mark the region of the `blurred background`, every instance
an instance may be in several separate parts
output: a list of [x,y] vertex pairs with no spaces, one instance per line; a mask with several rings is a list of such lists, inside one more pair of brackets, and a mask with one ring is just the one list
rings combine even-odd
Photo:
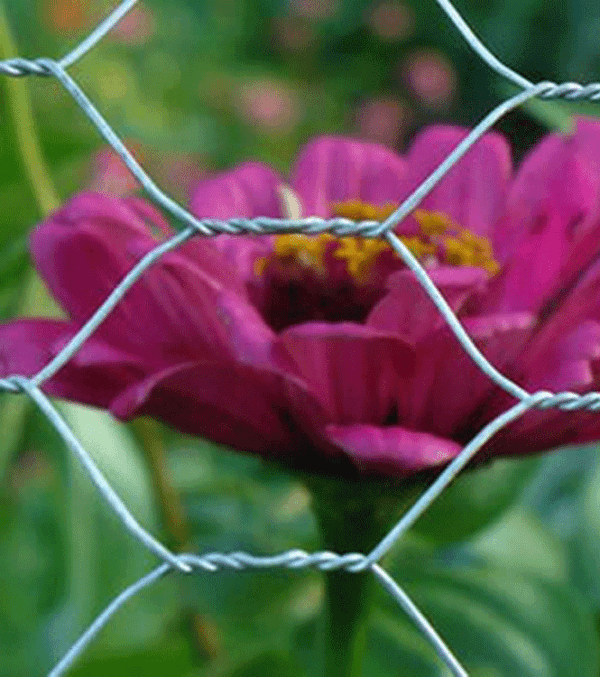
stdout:
[[[194,182],[203,175],[253,157],[287,171],[300,145],[313,136],[326,133],[348,134],[403,150],[419,127],[438,121],[472,126],[513,90],[472,54],[433,0],[149,0],[139,3],[97,47],[70,71],[160,186],[183,202]],[[436,625],[474,677],[597,677],[600,592],[600,463],[597,446],[563,450],[542,458],[502,461],[458,480],[392,555],[389,568]],[[115,593],[151,569],[156,561],[124,532],[46,422],[20,399],[3,395],[0,406],[0,676],[44,675]],[[322,583],[317,573],[223,573],[162,581],[136,598],[114,618],[70,674],[259,677],[314,674],[319,657],[315,639],[322,599]],[[268,554],[292,547],[315,548],[318,544],[307,493],[296,481],[252,458],[170,432],[159,424],[119,425],[105,414],[73,405],[61,405],[61,411],[141,522],[173,547],[200,551],[241,549]],[[457,8],[493,52],[528,79],[588,82],[600,80],[600,6],[596,0],[457,0]],[[60,200],[85,187],[124,195],[138,186],[61,87],[49,79],[29,78],[18,83],[30,94],[44,159]],[[32,287],[26,235],[44,214],[24,165],[18,133],[27,120],[12,113],[15,80],[0,79],[0,320],[32,312],[26,293]],[[1,59],[11,55],[59,57],[70,49],[117,4],[106,0],[5,0],[0,40]],[[382,593],[374,613],[365,675],[444,675],[431,649]],[[576,113],[600,116],[600,106],[533,102],[499,122],[498,128],[510,137],[517,160],[548,130],[568,130]],[[38,300],[36,313],[52,312]]]

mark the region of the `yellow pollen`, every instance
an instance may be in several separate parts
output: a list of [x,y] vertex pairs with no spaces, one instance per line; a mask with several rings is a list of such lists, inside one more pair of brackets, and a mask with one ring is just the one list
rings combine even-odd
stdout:
[[426,210],[417,209],[413,213],[414,218],[416,219],[423,234],[430,237],[437,235],[442,235],[448,232],[456,229],[456,227],[447,215],[441,212],[431,212]]
[[382,206],[378,206],[356,200],[350,200],[345,202],[331,203],[331,209],[335,215],[355,221],[371,220],[376,221],[383,221],[396,210],[398,205],[391,203]]
[[[274,237],[274,255],[283,264],[300,265],[305,268],[310,268],[322,274],[326,273],[326,268],[324,264],[324,257],[329,243],[337,239],[328,233],[323,233],[313,236],[299,234],[281,235]],[[268,262],[267,256],[256,259],[254,266],[255,274],[262,275]]]
[[424,210],[416,210],[413,214],[426,238],[436,244],[441,246],[442,251],[437,254],[441,260],[451,265],[460,266],[478,267],[493,275],[499,271],[500,267],[498,263],[494,258],[491,244],[487,238],[476,235],[470,231],[454,224],[448,216],[440,212],[431,212]]
[[[296,234],[275,236],[274,241],[274,256],[279,263],[285,266],[300,266],[322,275],[327,272],[325,257],[328,251],[336,258],[344,260],[347,272],[359,283],[366,282],[380,253],[392,249],[385,240],[356,237],[336,238],[326,232],[315,236]],[[482,268],[492,276],[499,271],[499,265],[494,259],[491,244],[488,240],[458,226],[444,213],[416,210],[413,214],[419,225],[422,234],[411,236],[399,236],[402,241],[416,258],[423,260],[436,259],[441,263],[459,266],[470,266]],[[340,203],[332,203],[333,214],[356,221],[368,220],[383,221],[398,207],[394,204],[376,206],[356,200]],[[255,275],[263,275],[271,257],[263,257],[254,262]]]
[[336,258],[345,259],[348,273],[358,281],[363,283],[368,278],[371,268],[380,252],[390,249],[390,246],[384,241],[380,239],[369,239],[357,237],[344,237],[339,239],[339,245],[333,254]]

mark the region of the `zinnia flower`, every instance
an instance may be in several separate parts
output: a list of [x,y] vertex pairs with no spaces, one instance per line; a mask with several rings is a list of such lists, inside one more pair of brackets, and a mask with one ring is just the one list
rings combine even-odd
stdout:
[[[143,275],[85,345],[43,388],[50,394],[106,408],[122,420],[148,414],[184,431],[313,472],[352,474],[358,471],[406,476],[447,462],[485,424],[513,402],[472,363],[414,277],[384,241],[324,235],[197,237],[163,258]],[[507,141],[496,132],[484,136],[396,231],[418,257],[480,348],[494,365],[525,388],[587,391],[597,387],[600,341],[600,123],[580,118],[571,135],[550,135],[529,152],[514,176]],[[376,144],[335,137],[315,138],[302,149],[287,180],[262,163],[250,162],[201,182],[192,194],[191,209],[200,217],[344,215],[356,219],[383,219],[427,176],[467,133],[456,127],[430,127],[418,135],[404,157]],[[83,192],[75,197],[33,232],[30,246],[38,270],[70,319],[21,319],[0,327],[0,372],[34,374],[63,346],[138,259],[172,231],[162,217],[144,201]],[[600,416],[551,410],[530,412],[487,444],[478,458],[499,454],[523,454],[600,438]]]

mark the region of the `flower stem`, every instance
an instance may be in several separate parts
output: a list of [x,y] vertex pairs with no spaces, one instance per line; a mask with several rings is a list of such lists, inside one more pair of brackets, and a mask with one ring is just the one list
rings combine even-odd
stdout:
[[[40,146],[28,88],[24,78],[2,77],[6,97],[7,109],[17,141],[16,148],[41,217],[45,217],[59,206],[59,198],[50,177]],[[0,444],[0,484],[8,470],[16,447],[22,435],[29,402],[25,398],[12,396],[4,399],[0,412],[0,430],[4,431]],[[20,316],[33,316],[41,314],[56,314],[56,308],[35,270],[30,269],[23,283],[20,296],[21,300],[16,313]],[[7,59],[17,56],[16,50],[4,9],[4,4],[0,1],[0,59]]]
[[[311,477],[304,479],[313,496],[313,509],[321,535],[323,547],[339,554],[354,552],[365,554],[383,537],[403,507],[410,503],[421,489],[416,483],[394,484],[389,485],[384,482],[356,481]],[[325,573],[324,677],[360,677],[366,645],[369,617],[375,589],[375,582],[372,573],[351,573],[337,571]]]
[[325,624],[324,677],[361,677],[362,667],[367,641],[367,630],[374,589],[374,580],[370,572],[357,574],[342,572],[330,572],[325,575]]
[[[5,91],[19,151],[20,158],[26,172],[30,186],[41,215],[46,216],[60,205],[60,201],[46,166],[39,141],[29,92],[25,82],[26,78],[4,77]],[[16,50],[4,9],[4,4],[0,2],[0,59],[8,59],[17,56]]]
[[147,418],[136,419],[132,424],[142,447],[149,467],[156,497],[161,509],[163,526],[169,540],[169,546],[179,550],[186,549],[189,537],[189,529],[181,500],[172,484],[166,461],[166,452],[159,423]]

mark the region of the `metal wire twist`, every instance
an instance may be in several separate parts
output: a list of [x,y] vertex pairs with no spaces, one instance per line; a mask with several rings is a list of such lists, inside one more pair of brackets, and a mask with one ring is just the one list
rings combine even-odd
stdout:
[[[495,72],[519,86],[521,91],[492,110],[400,206],[382,223],[372,221],[354,222],[343,218],[323,219],[315,217],[293,220],[267,218],[218,220],[196,218],[161,190],[139,165],[107,122],[66,70],[97,44],[135,4],[137,0],[124,0],[80,43],[60,60],[16,58],[0,61],[0,73],[14,77],[34,76],[56,77],[99,132],[118,154],[152,199],[184,225],[182,230],[144,256],[127,274],[65,347],[38,373],[30,377],[18,374],[0,379],[0,391],[25,394],[31,398],[81,463],[100,493],[129,532],[142,544],[164,561],[157,568],[128,587],[111,602],[49,673],[49,677],[62,676],[124,603],[165,575],[173,571],[215,573],[222,569],[269,568],[303,569],[311,566],[322,571],[342,570],[352,573],[370,570],[429,641],[441,660],[455,677],[467,677],[467,673],[430,624],[402,589],[379,565],[381,559],[493,435],[532,408],[545,409],[556,408],[566,412],[600,410],[600,393],[540,392],[531,394],[497,370],[478,349],[418,261],[394,233],[393,228],[408,215],[485,132],[502,116],[531,98],[600,101],[600,83],[581,84],[572,82],[560,83],[546,81],[534,84],[504,64],[488,50],[448,0],[435,0],[472,48]],[[193,236],[292,233],[312,234],[326,232],[339,236],[384,237],[415,275],[475,364],[494,382],[517,400],[517,404],[486,425],[440,474],[434,482],[369,554],[321,552],[310,553],[295,549],[269,557],[258,557],[245,552],[174,555],[142,527],[121,500],[40,387],[58,371],[93,333],[141,275],[165,253],[174,249]]]

